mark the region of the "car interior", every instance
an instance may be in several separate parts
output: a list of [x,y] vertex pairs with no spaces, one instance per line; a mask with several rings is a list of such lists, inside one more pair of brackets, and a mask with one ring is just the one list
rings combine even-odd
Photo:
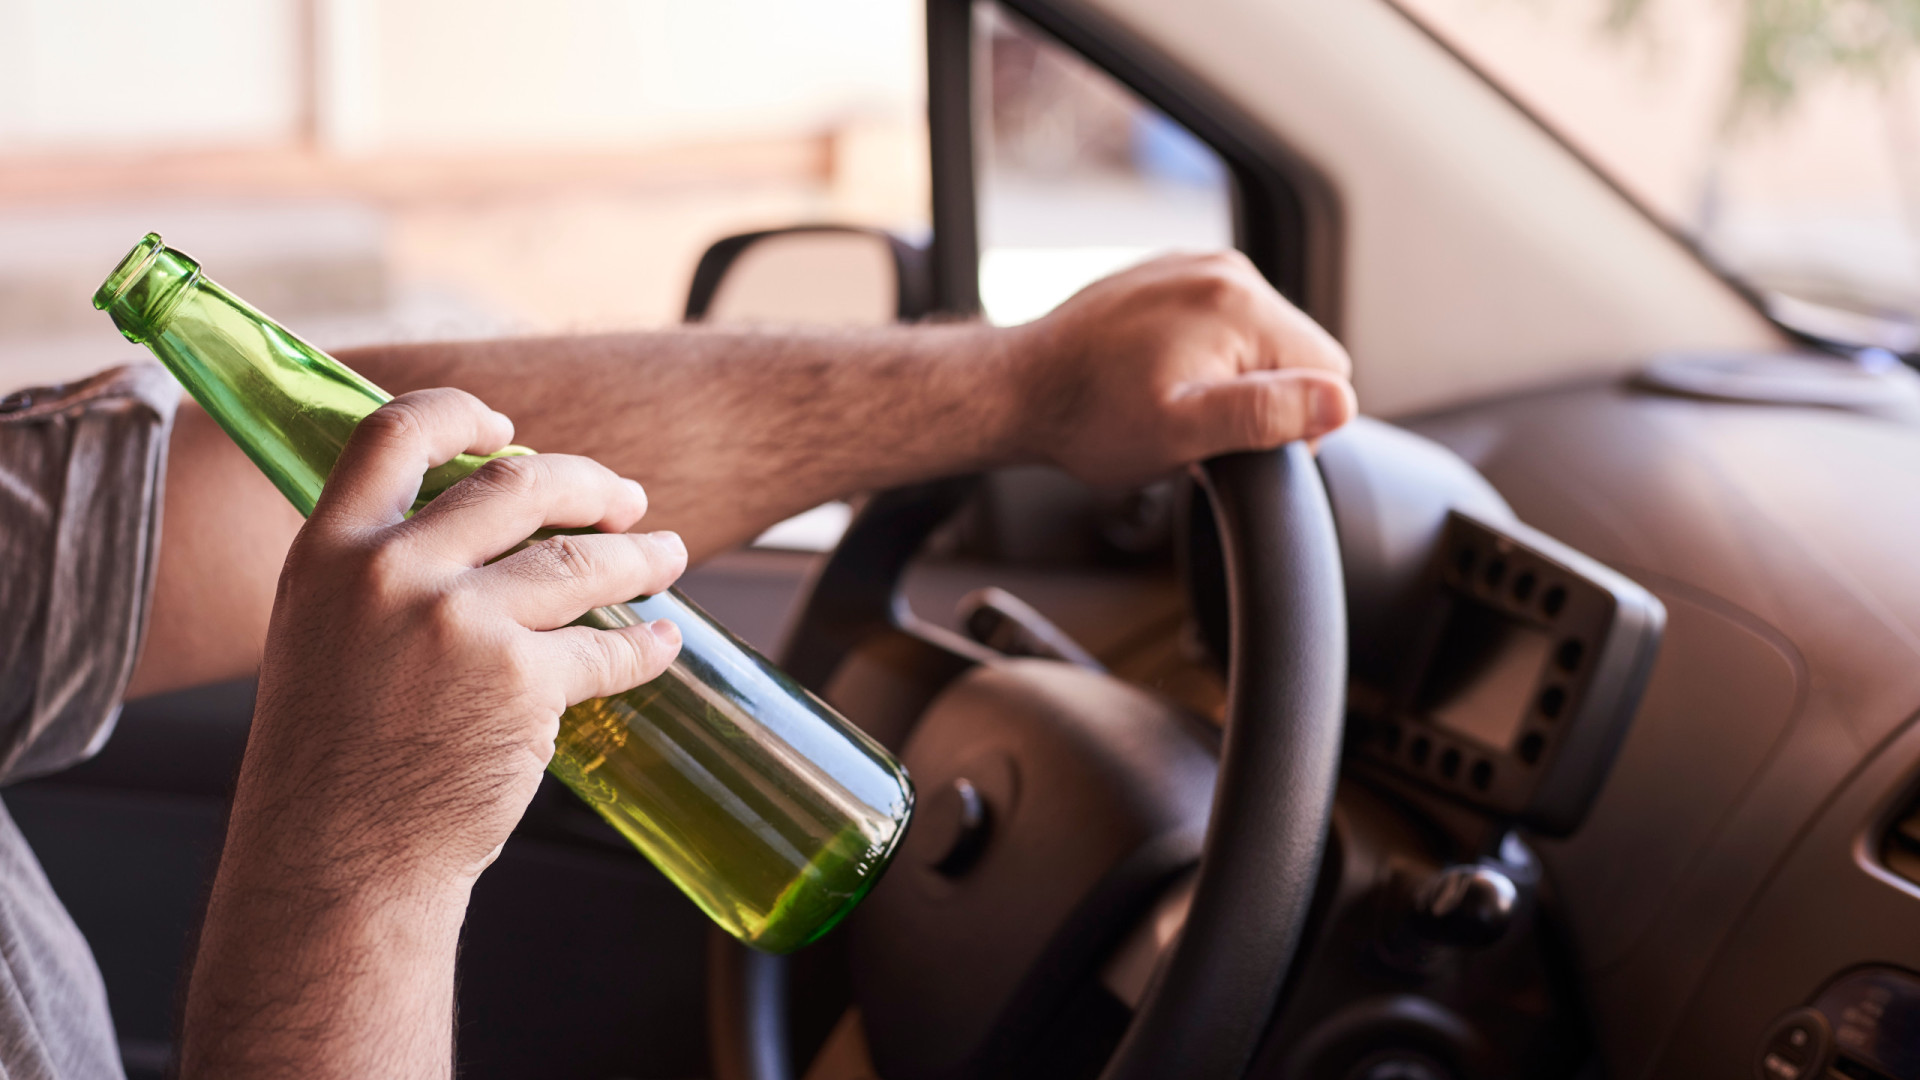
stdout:
[[[1774,317],[1766,296],[1720,270],[1414,14],[1386,0],[927,0],[926,69],[933,218],[926,236],[811,220],[718,239],[690,280],[687,320],[730,325],[1026,318],[1151,247],[1230,245],[1350,348],[1364,417],[1317,445],[1226,457],[1135,491],[1097,491],[1044,468],[955,477],[826,506],[688,572],[685,592],[904,759],[919,793],[912,830],[881,884],[838,931],[789,958],[755,954],[718,931],[604,822],[551,778],[474,896],[460,954],[458,1069],[462,1077],[968,1080],[1016,1077],[1222,1077],[1379,1080],[1718,1078],[1920,1080],[1920,483],[1920,375]],[[167,1075],[184,975],[246,735],[253,688],[244,682],[132,701],[98,758],[7,791],[6,802],[100,960],[130,1077]],[[989,131],[1041,122],[1005,104],[1020,79],[1069,82],[1084,102],[1136,102],[1164,168],[1193,182],[1099,238],[1095,262],[1068,268],[998,240],[1022,214],[1063,230],[1096,188],[1023,189]]]

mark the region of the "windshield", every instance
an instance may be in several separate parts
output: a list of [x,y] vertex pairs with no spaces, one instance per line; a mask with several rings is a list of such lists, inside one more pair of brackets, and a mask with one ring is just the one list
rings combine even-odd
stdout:
[[1776,320],[1816,337],[1912,354],[1920,345],[1920,90],[1912,68],[1920,26],[1901,22],[1905,5],[1842,0],[1397,0],[1406,11],[1496,82],[1716,265],[1757,291]]

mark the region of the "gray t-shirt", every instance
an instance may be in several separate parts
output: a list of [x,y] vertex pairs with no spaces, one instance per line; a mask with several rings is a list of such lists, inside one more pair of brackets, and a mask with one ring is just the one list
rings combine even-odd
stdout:
[[[68,386],[24,392],[0,400],[0,785],[56,771],[92,756],[111,734],[135,662],[152,592],[166,450],[179,390],[162,369],[149,364],[116,369]],[[86,943],[54,893],[21,832],[0,806],[0,1080],[89,1080],[124,1077],[101,975]]]

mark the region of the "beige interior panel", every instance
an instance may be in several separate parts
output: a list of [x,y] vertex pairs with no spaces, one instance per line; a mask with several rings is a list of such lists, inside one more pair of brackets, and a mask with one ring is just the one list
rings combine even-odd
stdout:
[[1342,334],[1353,354],[1363,408],[1391,417],[1573,376],[1630,370],[1652,354],[1671,350],[1779,348],[1783,337],[1736,293],[1515,106],[1383,0],[1088,0],[1211,84],[1319,168],[1334,188],[1342,214]]

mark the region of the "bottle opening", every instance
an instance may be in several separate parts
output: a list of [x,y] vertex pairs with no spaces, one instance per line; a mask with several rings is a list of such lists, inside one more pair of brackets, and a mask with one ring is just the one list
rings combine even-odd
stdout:
[[131,341],[143,343],[162,331],[179,303],[201,278],[199,265],[188,257],[167,247],[159,233],[149,233],[138,242],[108,276],[92,298],[94,306],[110,315],[118,329]]
[[164,246],[164,241],[158,233],[147,233],[116,266],[94,295],[92,303],[97,310],[107,311],[112,304],[123,296],[135,281],[148,270]]

